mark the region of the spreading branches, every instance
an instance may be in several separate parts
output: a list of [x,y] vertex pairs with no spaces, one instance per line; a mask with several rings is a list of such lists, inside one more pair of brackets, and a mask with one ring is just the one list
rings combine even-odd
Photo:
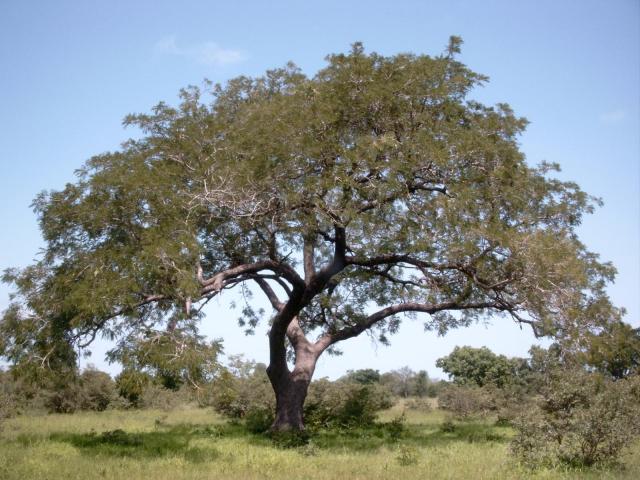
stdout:
[[[184,92],[179,108],[160,104],[149,114],[127,117],[142,129],[143,138],[125,143],[120,151],[93,157],[82,170],[77,182],[38,196],[34,203],[46,245],[43,260],[19,273],[9,272],[4,279],[14,284],[27,315],[6,311],[0,322],[0,355],[23,348],[50,360],[42,338],[87,345],[100,331],[115,337],[161,325],[168,334],[200,320],[203,306],[225,289],[255,285],[264,293],[274,311],[269,334],[273,379],[286,381],[286,342],[318,351],[369,330],[397,331],[396,315],[426,313],[444,327],[465,325],[483,312],[506,312],[521,324],[531,324],[536,334],[564,334],[606,322],[612,311],[605,288],[616,272],[577,240],[576,227],[598,202],[573,183],[552,178],[554,166],[529,167],[517,142],[527,123],[504,104],[489,107],[467,98],[468,91],[487,80],[455,59],[461,42],[454,38],[447,52],[439,56],[366,54],[360,44],[347,54],[329,55],[326,67],[309,79],[292,65],[255,79],[241,77],[215,89],[209,103],[197,89]],[[313,349],[306,337],[319,338]]]

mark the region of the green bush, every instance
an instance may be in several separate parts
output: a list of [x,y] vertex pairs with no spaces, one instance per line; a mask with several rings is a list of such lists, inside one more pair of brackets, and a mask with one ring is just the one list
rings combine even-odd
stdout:
[[350,383],[341,381],[333,382],[326,379],[322,379],[311,383],[304,409],[305,422],[307,426],[317,428],[365,426],[373,423],[377,412],[393,405],[393,397],[388,389],[379,385],[367,385]]
[[471,386],[449,385],[441,391],[438,400],[438,404],[441,409],[448,412],[457,418],[464,419],[474,417],[482,417],[496,411],[496,406],[495,399],[487,389],[475,386]]
[[442,390],[438,399],[438,404],[440,408],[448,412],[454,417],[460,419],[465,419],[477,417],[495,416],[499,424],[509,424],[517,417],[530,408],[533,396],[524,388],[517,385],[508,385],[500,388],[490,384],[482,387],[472,386],[450,385]]
[[50,412],[59,413],[73,413],[81,408],[82,400],[82,391],[79,382],[75,379],[70,379],[68,383],[50,388],[46,393],[45,405]]
[[115,383],[109,374],[92,368],[88,368],[80,375],[80,392],[79,405],[81,409],[87,410],[104,411],[117,397],[117,393]]
[[120,396],[127,400],[132,406],[139,406],[143,392],[151,382],[151,377],[146,373],[127,368],[125,368],[116,378],[115,382],[117,390]]
[[273,410],[265,408],[252,408],[246,414],[244,420],[248,431],[255,434],[267,432],[270,428],[274,421],[274,415]]
[[216,411],[230,418],[240,419],[245,417],[251,410],[264,410],[275,411],[275,396],[263,365],[252,365],[242,372],[224,371],[216,380],[206,387],[207,392],[200,397],[201,404],[213,406]]
[[150,384],[144,389],[139,398],[138,402],[138,406],[142,408],[157,409],[167,411],[175,409],[176,407],[189,401],[189,397],[188,393],[184,388],[176,391],[170,389],[158,384]]
[[636,376],[628,379],[613,381],[598,374],[576,370],[563,372],[557,371],[550,374],[542,390],[541,395],[535,407],[515,423],[518,432],[511,445],[512,453],[525,464],[532,467],[562,464],[590,466],[615,462],[624,448],[632,443],[640,434],[640,377]]

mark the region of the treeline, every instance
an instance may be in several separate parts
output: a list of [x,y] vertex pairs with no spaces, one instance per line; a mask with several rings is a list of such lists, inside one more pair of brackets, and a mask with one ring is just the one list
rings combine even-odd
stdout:
[[[48,375],[30,376],[18,369],[0,370],[0,398],[4,417],[30,411],[46,411],[52,413],[71,413],[84,410],[101,411],[108,409],[153,408],[169,410],[181,404],[192,403],[202,407],[214,407],[216,411],[230,418],[242,419],[258,410],[271,412],[275,405],[275,398],[266,373],[266,365],[245,359],[241,356],[231,356],[225,366],[212,361],[205,376],[202,371],[197,375],[183,367],[161,368],[149,360],[144,368],[126,367],[114,378],[90,365],[81,372],[67,372],[62,376]],[[349,423],[359,415],[346,412],[334,422],[329,417],[333,414],[339,417],[340,408],[366,410],[361,417],[373,418],[374,412],[393,405],[398,398],[421,397],[435,398],[449,382],[430,379],[426,371],[414,371],[407,366],[399,369],[382,373],[372,369],[349,370],[344,376],[334,381],[324,378],[312,382],[305,412],[308,424],[327,425],[334,423]],[[362,404],[358,406],[356,396]]]

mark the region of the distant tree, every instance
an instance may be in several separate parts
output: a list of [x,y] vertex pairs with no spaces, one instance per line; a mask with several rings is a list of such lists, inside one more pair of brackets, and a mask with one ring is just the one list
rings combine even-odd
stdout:
[[80,408],[84,410],[91,410],[102,411],[106,409],[109,405],[117,396],[115,382],[108,373],[97,370],[95,367],[91,366],[83,371],[79,379],[81,389]]
[[378,370],[370,369],[361,369],[357,370],[349,370],[344,377],[344,381],[351,382],[365,385],[379,383],[381,376]]
[[394,394],[405,398],[411,395],[413,390],[413,384],[415,373],[410,367],[406,366],[389,372],[384,373],[381,377],[381,383],[382,383],[389,387]]
[[490,384],[500,387],[516,382],[522,376],[520,371],[527,368],[526,362],[519,359],[510,359],[503,355],[497,355],[486,347],[476,348],[467,346],[461,347],[457,346],[449,355],[438,359],[435,364],[451,377],[454,383],[461,385],[473,385],[481,387]]
[[634,328],[628,324],[621,321],[608,324],[599,332],[595,334],[592,333],[586,336],[586,346],[580,356],[580,360],[588,366],[617,379],[624,378],[634,373],[640,373],[640,328]]
[[419,397],[423,397],[428,395],[430,382],[427,372],[425,370],[421,370],[415,375],[412,394]]
[[[488,79],[457,61],[461,40],[453,36],[446,51],[438,56],[403,54],[385,57],[355,44],[348,54],[329,55],[327,66],[309,79],[291,64],[254,79],[240,77],[212,88],[213,100],[205,102],[197,88],[184,89],[177,109],[160,102],[150,114],[128,116],[124,122],[141,130],[141,139],[126,141],[121,150],[92,157],[78,172],[78,180],[59,191],[42,192],[33,203],[45,242],[43,257],[23,270],[8,270],[3,277],[17,290],[0,323],[0,353],[14,363],[53,367],[72,360],[75,345],[87,346],[99,334],[123,340],[118,347],[164,332],[196,332],[203,305],[224,290],[252,286],[264,293],[274,311],[269,324],[269,378],[277,399],[274,430],[303,429],[303,405],[318,357],[343,341],[369,331],[384,343],[399,327],[402,316],[425,315],[425,328],[441,333],[501,313],[532,327],[537,335],[551,335],[615,316],[604,291],[615,272],[578,242],[575,229],[596,202],[573,183],[551,178],[555,165],[528,166],[517,142],[527,123],[503,103],[491,108],[468,98],[468,92]],[[243,311],[242,326],[252,329],[262,314],[249,303]]]

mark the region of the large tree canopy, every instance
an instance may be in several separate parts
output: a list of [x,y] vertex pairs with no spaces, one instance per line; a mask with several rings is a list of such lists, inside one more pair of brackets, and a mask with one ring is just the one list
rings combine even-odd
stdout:
[[[347,54],[329,55],[326,67],[310,78],[291,64],[257,78],[237,77],[223,86],[209,86],[211,101],[193,87],[183,90],[178,108],[159,103],[150,114],[128,116],[124,123],[141,129],[140,139],[127,141],[119,151],[96,156],[77,172],[78,180],[59,191],[41,193],[34,202],[46,247],[41,259],[29,268],[5,272],[5,280],[15,284],[17,293],[2,319],[2,354],[16,363],[35,360],[44,365],[68,354],[65,345],[90,342],[98,332],[127,342],[156,329],[181,337],[196,329],[203,304],[223,290],[254,284],[271,303],[269,373],[278,401],[277,428],[302,428],[301,407],[318,355],[341,341],[371,330],[383,341],[397,329],[402,316],[424,314],[425,328],[440,331],[469,324],[484,315],[504,314],[533,328],[537,335],[557,334],[617,317],[603,290],[615,271],[580,244],[574,230],[596,202],[572,183],[550,177],[555,165],[528,166],[516,140],[527,124],[505,104],[490,107],[468,98],[470,90],[488,80],[456,60],[461,41],[454,36],[442,56],[366,54],[359,43]],[[259,312],[246,307],[245,320],[250,328],[260,319]],[[287,344],[296,356],[293,370],[287,366]]]

